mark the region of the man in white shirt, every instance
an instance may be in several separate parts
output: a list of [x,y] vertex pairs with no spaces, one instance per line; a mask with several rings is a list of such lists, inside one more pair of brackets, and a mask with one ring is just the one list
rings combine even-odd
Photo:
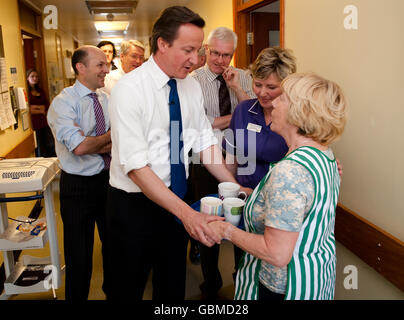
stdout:
[[[186,176],[188,172],[188,153],[191,149],[200,156],[209,171],[220,181],[236,181],[231,173],[227,170],[209,122],[205,115],[201,89],[197,81],[187,76],[193,65],[197,63],[199,49],[204,38],[203,29],[205,22],[201,17],[185,7],[175,6],[164,10],[154,25],[151,40],[151,57],[146,63],[121,79],[113,89],[110,98],[112,157],[107,215],[110,262],[110,266],[126,277],[112,282],[111,299],[126,297],[137,300],[141,300],[150,271],[153,270],[153,300],[184,300],[185,291],[186,255],[188,236],[185,231],[209,247],[221,241],[207,224],[222,218],[199,213],[184,202],[185,195],[178,192],[178,187],[186,187]],[[182,166],[182,173],[172,174],[176,166]],[[176,180],[183,174],[182,185]],[[179,120],[171,120],[178,116],[178,108],[180,112]],[[181,162],[176,159],[179,151]]]
[[117,69],[112,71],[106,76],[105,81],[105,85],[102,90],[108,94],[110,94],[112,89],[120,78],[127,73],[133,70],[142,65],[144,61],[145,47],[140,41],[136,40],[130,40],[121,42],[120,53],[120,65]]

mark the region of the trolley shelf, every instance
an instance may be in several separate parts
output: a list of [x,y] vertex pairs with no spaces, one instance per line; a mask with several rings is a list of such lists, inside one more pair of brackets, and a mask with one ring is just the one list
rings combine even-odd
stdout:
[[45,268],[51,264],[50,258],[37,258],[28,256],[24,256],[22,260],[16,263],[13,271],[4,283],[5,294],[10,295],[29,293],[44,292],[49,291],[52,279],[52,274],[51,269],[46,271]]
[[[43,230],[37,235],[31,235],[17,230],[17,226],[22,223],[15,221],[11,222],[5,232],[0,235],[0,251],[8,251],[30,249],[38,249],[44,247],[48,240],[48,235],[47,228]],[[46,218],[42,218],[37,220],[34,224],[41,223],[46,223]],[[18,217],[17,220],[25,221],[30,218],[24,217]]]

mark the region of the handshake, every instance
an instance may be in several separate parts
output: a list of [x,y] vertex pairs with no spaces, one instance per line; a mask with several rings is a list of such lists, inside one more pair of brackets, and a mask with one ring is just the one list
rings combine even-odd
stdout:
[[224,182],[218,185],[218,197],[214,196],[208,196],[201,199],[199,212],[194,213],[194,222],[199,224],[200,230],[189,228],[188,230],[186,222],[184,225],[190,235],[205,245],[211,247],[216,243],[219,244],[223,238],[224,239],[231,240],[232,231],[234,231],[240,223],[247,196],[251,194],[253,190],[248,188],[244,188],[234,183],[228,182]]

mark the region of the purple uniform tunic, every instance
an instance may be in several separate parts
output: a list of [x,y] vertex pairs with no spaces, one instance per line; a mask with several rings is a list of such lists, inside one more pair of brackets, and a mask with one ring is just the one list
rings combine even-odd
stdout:
[[288,148],[283,138],[279,135],[270,129],[270,124],[266,126],[263,110],[257,99],[243,101],[237,106],[233,114],[229,128],[225,131],[225,137],[223,140],[223,148],[229,153],[237,156],[239,167],[237,171],[236,179],[240,185],[254,189],[265,175],[268,171],[270,162],[278,162],[286,155]]

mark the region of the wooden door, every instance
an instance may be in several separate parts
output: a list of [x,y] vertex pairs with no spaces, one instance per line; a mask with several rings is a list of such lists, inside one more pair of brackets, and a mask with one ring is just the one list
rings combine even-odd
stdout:
[[[234,61],[236,67],[243,68],[247,68],[254,60],[256,56],[265,46],[260,39],[261,33],[259,31],[261,27],[255,21],[256,31],[256,47],[247,43],[247,33],[253,32],[253,26],[252,12],[269,4],[276,2],[277,0],[233,0],[233,8],[234,30],[238,36],[239,39]],[[284,47],[284,16],[285,0],[279,0],[280,2],[279,24],[279,43],[280,47]],[[269,38],[267,31],[262,35]],[[267,43],[265,47],[269,47]]]
[[251,17],[252,25],[252,30],[254,37],[254,41],[252,45],[252,49],[251,58],[253,62],[260,52],[265,48],[270,47],[270,38],[273,34],[272,31],[280,31],[280,13],[258,12],[253,12]]

